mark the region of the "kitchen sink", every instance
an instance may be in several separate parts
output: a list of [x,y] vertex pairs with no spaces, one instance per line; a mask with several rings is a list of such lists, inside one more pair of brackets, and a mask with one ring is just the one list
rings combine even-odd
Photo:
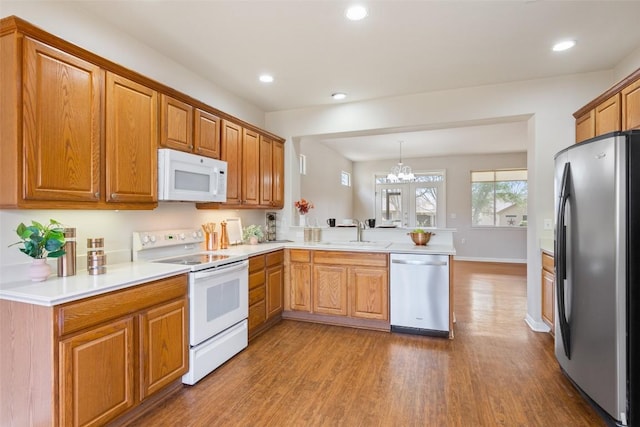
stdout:
[[391,244],[391,242],[379,241],[335,241],[331,242],[320,242],[317,244],[323,245],[339,247],[343,248],[346,247],[350,247],[362,249],[383,249],[389,247]]

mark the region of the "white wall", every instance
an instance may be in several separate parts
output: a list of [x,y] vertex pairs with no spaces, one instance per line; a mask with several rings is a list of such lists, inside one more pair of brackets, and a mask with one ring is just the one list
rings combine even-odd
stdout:
[[640,46],[639,46],[633,51],[622,61],[614,68],[614,82],[620,81],[638,69],[640,65]]
[[322,144],[311,141],[301,141],[301,154],[306,155],[306,164],[307,174],[300,177],[300,195],[306,199],[311,200],[316,207],[309,212],[310,225],[315,225],[316,219],[319,226],[325,226],[327,218],[335,218],[339,221],[345,218],[353,218],[353,187],[342,186],[340,180],[342,171],[352,173],[352,162],[333,150]]
[[[288,138],[357,131],[372,132],[376,130],[404,127],[421,126],[445,127],[462,122],[488,120],[522,115],[531,117],[528,122],[527,165],[529,173],[529,216],[527,236],[528,285],[527,321],[535,328],[545,329],[540,314],[540,255],[539,242],[541,237],[551,237],[551,232],[543,230],[543,219],[553,217],[553,155],[574,142],[575,133],[573,113],[616,82],[612,70],[599,72],[494,85],[418,94],[339,105],[266,113],[266,125],[275,133]],[[289,203],[298,194],[287,193],[290,198],[284,202]]]
[[[446,169],[446,209],[447,215],[446,228],[455,228],[454,243],[457,252],[456,259],[513,262],[527,262],[526,228],[471,228],[471,185],[470,170],[483,170],[521,168],[527,168],[527,153],[510,153],[503,154],[450,156],[405,159],[405,163],[410,165],[415,172]],[[356,162],[354,166],[355,193],[360,193],[362,197],[354,197],[354,218],[371,218],[374,211],[373,178],[375,174],[387,171],[395,164],[393,160],[386,161]]]

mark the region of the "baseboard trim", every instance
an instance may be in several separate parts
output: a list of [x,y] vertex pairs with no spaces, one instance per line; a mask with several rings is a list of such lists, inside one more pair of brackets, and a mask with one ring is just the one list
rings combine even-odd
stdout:
[[529,314],[527,314],[524,320],[531,329],[536,332],[542,332],[546,333],[550,332],[550,328],[547,324],[542,321],[537,321],[532,318]]
[[468,261],[477,262],[500,263],[513,263],[526,264],[528,260],[524,259],[515,259],[493,258],[469,257],[454,256],[454,261]]

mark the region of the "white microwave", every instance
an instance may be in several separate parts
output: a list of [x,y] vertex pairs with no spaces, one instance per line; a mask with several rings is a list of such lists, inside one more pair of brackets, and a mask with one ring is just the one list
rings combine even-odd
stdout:
[[227,182],[227,162],[171,149],[158,149],[158,200],[163,201],[184,201],[207,202],[226,202]]

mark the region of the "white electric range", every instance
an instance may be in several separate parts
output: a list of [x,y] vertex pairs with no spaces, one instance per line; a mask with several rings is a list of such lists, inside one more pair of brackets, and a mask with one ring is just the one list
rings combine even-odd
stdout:
[[204,233],[198,229],[173,229],[169,230],[133,232],[133,260],[186,265],[192,266],[189,275],[189,371],[182,377],[182,382],[191,386],[246,347],[248,343],[248,263],[247,256],[231,256],[203,250],[204,242]]

